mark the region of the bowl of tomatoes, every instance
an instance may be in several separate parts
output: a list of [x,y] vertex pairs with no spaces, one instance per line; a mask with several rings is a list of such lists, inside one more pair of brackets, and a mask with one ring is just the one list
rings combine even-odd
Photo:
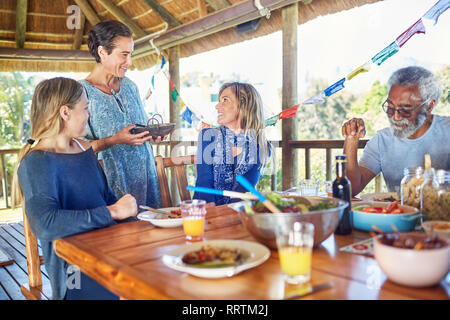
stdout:
[[384,232],[392,232],[396,231],[403,232],[412,231],[418,223],[421,215],[418,209],[414,207],[405,205],[400,205],[398,201],[390,202],[367,201],[367,202],[352,203],[352,208],[353,224],[354,228],[365,231],[374,231],[373,226]]

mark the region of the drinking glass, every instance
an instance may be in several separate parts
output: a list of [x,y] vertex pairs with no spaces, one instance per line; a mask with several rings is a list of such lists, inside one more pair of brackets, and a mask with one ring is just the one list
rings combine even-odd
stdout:
[[294,222],[290,227],[286,228],[281,227],[276,229],[276,239],[281,267],[285,281],[291,284],[301,284],[310,281],[312,250],[314,238],[314,225],[308,222]]
[[181,202],[180,209],[183,221],[183,229],[186,236],[185,239],[189,242],[199,241],[203,240],[205,220],[206,210],[206,200],[186,200]]
[[326,192],[328,197],[333,197],[333,192],[332,188],[333,184],[333,181],[325,181],[325,192]]
[[304,180],[300,181],[300,194],[303,196],[317,196],[318,194],[319,185],[319,181],[310,179],[306,180]]

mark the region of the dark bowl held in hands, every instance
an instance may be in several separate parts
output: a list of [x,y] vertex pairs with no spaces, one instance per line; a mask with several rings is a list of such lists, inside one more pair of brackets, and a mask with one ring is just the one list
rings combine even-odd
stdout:
[[130,133],[135,134],[141,133],[145,131],[148,131],[150,136],[151,134],[153,139],[157,139],[159,137],[163,138],[173,131],[174,128],[176,124],[174,123],[164,123],[162,124],[155,124],[147,126],[139,125],[141,124],[136,124],[136,127],[130,130]]

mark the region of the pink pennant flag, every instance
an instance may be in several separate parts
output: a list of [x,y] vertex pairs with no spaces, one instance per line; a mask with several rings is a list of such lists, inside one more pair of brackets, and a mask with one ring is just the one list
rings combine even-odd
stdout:
[[417,22],[410,27],[398,37],[396,39],[397,44],[401,47],[415,34],[417,33],[421,33],[425,34],[425,27],[421,19],[420,18]]

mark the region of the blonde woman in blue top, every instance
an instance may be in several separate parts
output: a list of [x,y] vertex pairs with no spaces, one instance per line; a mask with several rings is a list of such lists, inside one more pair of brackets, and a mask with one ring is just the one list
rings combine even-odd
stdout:
[[13,205],[24,204],[31,231],[40,241],[44,257],[45,265],[50,281],[54,299],[115,299],[115,296],[90,278],[81,273],[81,287],[68,290],[67,283],[69,265],[55,254],[52,243],[56,239],[112,225],[119,221],[135,216],[137,212],[136,198],[128,194],[118,200],[107,184],[106,178],[89,142],[77,139],[86,134],[86,124],[89,117],[88,102],[83,87],[75,80],[64,78],[54,78],[40,83],[36,88],[33,96],[31,108],[31,138],[19,153],[18,164],[13,180]]
[[[199,134],[196,160],[197,170],[197,177],[196,186],[206,187],[216,189],[243,192],[247,192],[235,179],[237,175],[242,175],[255,186],[265,165],[268,161],[271,151],[271,146],[264,134],[265,125],[262,100],[256,89],[251,84],[234,82],[224,84],[219,91],[219,101],[216,106],[220,127],[203,129]],[[240,200],[221,196],[195,192],[194,199],[201,199],[220,205]]]

